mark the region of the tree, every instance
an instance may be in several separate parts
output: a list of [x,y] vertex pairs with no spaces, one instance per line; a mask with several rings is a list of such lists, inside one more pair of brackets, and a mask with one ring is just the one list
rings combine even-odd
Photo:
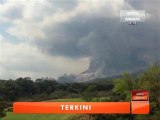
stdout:
[[118,79],[115,80],[114,84],[114,88],[113,89],[114,93],[118,94],[122,96],[124,97],[121,99],[126,100],[130,100],[130,94],[131,90],[133,90],[135,86],[134,85],[134,81],[129,73],[123,73],[122,77]]
[[88,102],[92,101],[92,100],[96,93],[95,91],[96,89],[96,85],[91,85],[93,84],[89,85],[81,95],[84,100]]
[[160,67],[157,65],[153,65],[155,66],[152,66],[142,74],[141,74],[139,78],[139,82],[138,85],[140,89],[148,90],[150,93],[150,103],[152,107],[151,106],[152,110],[152,113],[155,113],[158,109],[160,112]]

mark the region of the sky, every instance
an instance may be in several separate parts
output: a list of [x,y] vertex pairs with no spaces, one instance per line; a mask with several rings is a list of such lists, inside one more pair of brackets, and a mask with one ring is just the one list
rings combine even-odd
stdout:
[[[104,74],[114,74],[121,71],[140,68],[160,60],[159,58],[160,54],[160,39],[159,35],[160,31],[159,27],[159,0],[139,0],[117,0],[0,0],[0,75],[0,79],[15,79],[19,77],[31,77],[35,79],[42,77],[50,77],[55,78],[64,74],[79,74],[87,70],[91,72],[98,72]],[[131,27],[126,24],[120,22],[120,10],[145,10],[146,14],[146,21],[137,25],[138,26]]]

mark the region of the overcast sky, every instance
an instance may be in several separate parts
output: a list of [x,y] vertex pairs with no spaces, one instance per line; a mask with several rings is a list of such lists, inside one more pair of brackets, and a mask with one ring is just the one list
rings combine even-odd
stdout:
[[[64,74],[78,74],[92,67],[95,69],[99,69],[91,64],[98,62],[98,66],[104,66],[111,70],[127,69],[147,64],[160,59],[158,57],[160,53],[159,48],[159,13],[158,0],[140,0],[141,2],[137,0],[112,0],[0,0],[0,49],[0,78],[8,79],[10,78],[14,79],[20,77],[24,77],[28,76],[34,78],[34,79],[42,77],[57,77]],[[132,28],[126,24],[120,22],[119,18],[120,10],[146,10],[146,22]],[[122,63],[127,63],[127,67],[123,67],[126,66]],[[135,60],[131,60],[134,56]],[[105,60],[105,64],[101,64],[104,62]],[[117,61],[120,57],[121,59]]]

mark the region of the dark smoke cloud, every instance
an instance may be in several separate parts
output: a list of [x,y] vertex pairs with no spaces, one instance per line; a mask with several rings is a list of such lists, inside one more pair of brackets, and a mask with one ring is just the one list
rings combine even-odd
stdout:
[[[134,8],[144,10],[151,16],[143,23],[139,23],[135,26],[129,26],[128,24],[120,22],[119,17],[114,17],[106,18],[102,17],[97,14],[93,14],[89,16],[85,14],[80,14],[76,16],[70,20],[66,22],[60,23],[55,26],[51,26],[44,30],[48,37],[46,41],[40,40],[36,43],[44,52],[54,56],[57,55],[75,58],[90,57],[90,66],[88,70],[90,72],[103,74],[108,75],[115,74],[127,70],[134,70],[145,67],[150,64],[160,61],[160,41],[159,32],[160,34],[159,25],[159,19],[158,12],[153,12],[159,10],[157,6],[158,1],[145,1],[139,2],[138,6],[136,6],[137,0],[136,2],[132,2],[129,0],[126,1]],[[149,3],[153,4],[153,7],[149,6]]]

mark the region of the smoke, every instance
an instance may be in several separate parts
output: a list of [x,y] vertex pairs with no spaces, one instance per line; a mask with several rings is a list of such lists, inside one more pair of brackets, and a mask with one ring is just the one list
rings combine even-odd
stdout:
[[[134,9],[140,9],[146,11],[146,15],[150,15],[149,16],[144,23],[139,23],[135,26],[130,26],[124,23],[120,23],[119,16],[110,15],[110,17],[104,17],[104,15],[99,15],[99,13],[95,14],[85,15],[87,14],[80,14],[74,17],[68,21],[50,27],[46,32],[48,36],[47,42],[40,41],[37,43],[44,52],[48,52],[51,55],[60,55],[68,57],[78,58],[83,57],[90,57],[90,65],[87,71],[104,75],[109,75],[118,73],[127,70],[132,71],[141,68],[145,67],[156,62],[160,61],[160,41],[159,32],[160,34],[159,25],[159,16],[158,12],[153,12],[159,10],[157,5],[158,1],[155,1],[152,3],[153,7],[147,5],[152,2],[147,1],[143,1],[139,2],[139,6],[136,8],[134,2],[127,1],[130,6]],[[122,6],[123,9],[127,8],[126,6]],[[107,11],[106,14],[110,14]]]
[[[160,61],[160,36],[159,10],[160,12],[159,4],[159,0],[101,0],[101,2],[98,0],[82,1],[84,0],[71,0],[69,3],[64,0],[59,1],[51,2],[44,2],[38,5],[34,2],[30,5],[32,3],[27,2],[24,8],[22,7],[21,13],[11,20],[13,26],[7,32],[13,33],[10,35],[16,36],[20,39],[30,40],[28,43],[32,44],[38,48],[44,53],[53,57],[60,56],[68,58],[72,58],[76,60],[80,58],[86,58],[86,57],[90,59],[90,66],[86,72],[89,72],[102,75],[109,75],[116,74],[123,71],[133,71],[137,69],[143,68],[149,65]],[[120,22],[120,10],[145,10],[146,14],[146,21],[133,26]],[[11,13],[10,15],[8,11],[7,17],[12,19]]]

